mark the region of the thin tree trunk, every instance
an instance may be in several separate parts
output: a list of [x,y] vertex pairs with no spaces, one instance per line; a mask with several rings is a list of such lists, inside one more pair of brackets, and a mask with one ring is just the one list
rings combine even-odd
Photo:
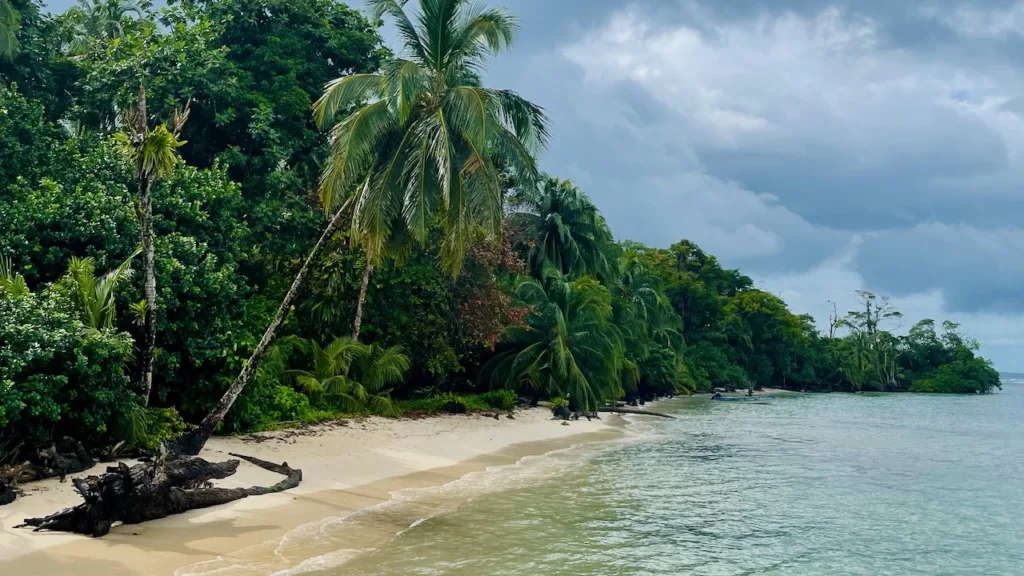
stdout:
[[260,362],[263,358],[298,296],[319,254],[335,233],[341,228],[345,214],[353,202],[350,198],[335,214],[308,256],[281,304],[273,320],[265,332],[259,343],[237,377],[216,406],[203,420],[197,429],[179,438],[174,447],[178,453],[197,456],[217,426],[221,422],[253,376]]
[[140,386],[144,403],[148,406],[152,385],[153,368],[156,338],[156,299],[155,254],[151,191],[152,187],[151,178],[142,178],[139,183],[141,192],[140,211],[141,237],[144,259],[144,292],[146,304],[144,344],[142,349]]
[[367,292],[369,280],[373,269],[371,261],[367,255],[366,260],[366,265],[363,273],[359,297],[355,314],[353,329],[352,339],[357,341],[360,334],[362,321],[363,307]]

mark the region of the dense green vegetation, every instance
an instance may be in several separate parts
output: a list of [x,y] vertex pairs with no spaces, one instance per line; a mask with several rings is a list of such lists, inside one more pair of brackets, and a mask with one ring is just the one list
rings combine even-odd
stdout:
[[[461,0],[423,0],[408,14],[396,0],[372,0],[370,18],[334,0],[183,0],[159,11],[121,0],[97,0],[52,17],[30,0],[0,0],[0,377],[0,463],[70,434],[99,449],[124,440],[142,449],[184,429],[181,419],[231,433],[347,414],[431,413],[453,405],[474,409],[509,409],[518,397],[555,399],[585,412],[610,401],[729,388],[765,387],[825,391],[991,392],[999,377],[955,324],[922,321],[902,337],[885,328],[899,317],[883,299],[864,293],[861,309],[835,319],[827,336],[778,298],[685,240],[665,249],[616,240],[597,207],[572,182],[541,174],[534,160],[549,136],[543,109],[510,91],[481,85],[486,58],[511,47],[516,23],[503,9],[473,8]],[[398,55],[385,50],[377,31],[380,18],[391,20],[405,45]]]

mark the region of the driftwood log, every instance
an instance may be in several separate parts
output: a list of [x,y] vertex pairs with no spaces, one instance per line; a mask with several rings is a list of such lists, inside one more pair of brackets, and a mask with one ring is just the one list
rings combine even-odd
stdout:
[[4,481],[0,479],[0,505],[8,504],[14,501],[17,496],[17,492]]
[[671,415],[662,413],[644,410],[633,409],[614,407],[603,407],[598,409],[599,412],[606,413],[613,413],[630,414],[650,416],[672,419],[676,418]]
[[251,496],[256,496],[284,491],[298,486],[302,477],[301,470],[292,469],[285,463],[280,465],[247,456],[230,454],[267,470],[284,475],[283,480],[269,487],[231,488],[218,488],[211,485],[212,480],[227,478],[236,472],[240,460],[213,463],[194,457],[170,457],[129,467],[123,463],[109,467],[103,475],[72,479],[73,485],[86,502],[77,506],[62,510],[44,518],[28,518],[19,526],[42,530],[63,531],[99,537],[107,534],[114,523],[135,524],[189,511],[223,504]]
[[14,501],[17,495],[17,487],[21,484],[55,477],[59,477],[63,483],[68,474],[80,473],[93,467],[96,463],[80,442],[66,436],[63,441],[69,451],[59,452],[55,445],[48,449],[39,451],[33,458],[20,464],[0,468],[0,505],[8,504]]

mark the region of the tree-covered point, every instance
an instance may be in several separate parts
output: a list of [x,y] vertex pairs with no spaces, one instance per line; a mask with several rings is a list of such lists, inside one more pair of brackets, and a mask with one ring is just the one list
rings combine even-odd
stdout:
[[[572,181],[539,173],[536,156],[548,137],[542,105],[481,81],[488,56],[512,48],[517,24],[509,12],[460,0],[373,0],[365,13],[334,0],[178,0],[157,11],[148,1],[89,0],[53,16],[31,0],[0,0],[0,347],[0,465],[70,434],[100,450],[122,440],[143,449],[184,427],[179,417],[230,433],[355,413],[432,412],[445,405],[508,407],[516,397],[553,399],[584,412],[610,402],[724,388],[774,387],[794,390],[983,393],[999,388],[999,376],[957,324],[924,321],[902,331],[898,314],[885,299],[863,292],[858,310],[831,316],[828,333],[688,240],[660,248],[616,239],[597,205]],[[139,254],[144,230],[151,230],[155,293],[144,299],[147,266]],[[393,55],[380,38],[381,19],[398,27],[402,49]],[[148,343],[153,342],[152,391],[143,388]],[[156,338],[148,339],[145,319],[153,318]]]

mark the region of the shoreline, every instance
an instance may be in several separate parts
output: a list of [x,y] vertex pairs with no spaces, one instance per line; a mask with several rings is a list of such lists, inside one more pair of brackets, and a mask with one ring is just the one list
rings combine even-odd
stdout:
[[[598,443],[625,437],[626,420],[613,414],[592,422],[574,421],[567,426],[550,418],[548,409],[519,410],[514,420],[486,418],[479,415],[446,416],[417,420],[391,420],[377,418],[239,437],[215,437],[201,455],[211,461],[224,461],[230,451],[302,468],[305,480],[296,489],[283,493],[243,499],[224,506],[195,511],[137,525],[115,527],[108,536],[98,539],[59,533],[36,533],[12,528],[26,517],[44,515],[81,501],[70,484],[52,479],[26,486],[28,495],[0,509],[0,570],[5,573],[92,576],[170,575],[187,566],[224,559],[266,565],[268,560],[298,563],[331,550],[315,550],[315,543],[284,558],[266,545],[305,525],[346,517],[392,500],[396,492],[441,486],[491,468],[517,464],[527,457],[541,456],[582,444]],[[227,488],[275,482],[275,475],[243,462],[234,476],[216,483]],[[356,535],[364,548],[404,528],[400,524],[379,526]],[[106,463],[88,473],[101,472]]]

